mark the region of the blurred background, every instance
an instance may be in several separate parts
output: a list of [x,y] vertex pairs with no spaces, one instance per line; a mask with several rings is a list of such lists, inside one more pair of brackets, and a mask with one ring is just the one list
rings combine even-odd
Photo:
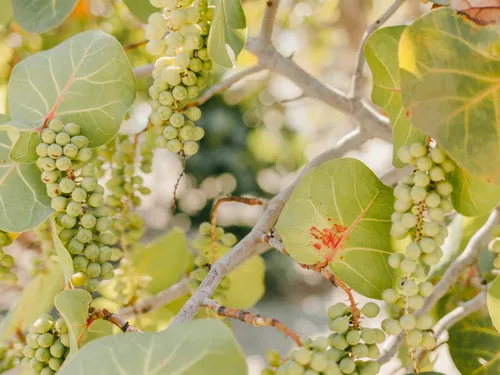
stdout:
[[[174,227],[180,227],[191,236],[202,222],[209,220],[214,199],[226,195],[247,195],[269,199],[292,182],[304,164],[323,151],[331,147],[356,126],[352,119],[320,102],[301,97],[301,90],[284,77],[262,71],[236,84],[221,95],[213,98],[201,107],[203,115],[199,123],[206,130],[200,151],[187,162],[185,175],[180,182],[176,213],[171,209],[174,186],[182,168],[181,160],[165,150],[155,150],[153,172],[144,176],[146,183],[153,193],[144,199],[140,211],[146,221],[146,242]],[[393,0],[283,0],[278,14],[274,42],[279,51],[325,83],[345,92],[349,90],[359,42],[367,26],[391,4]],[[0,113],[5,113],[7,85],[10,73],[15,64],[33,53],[50,48],[77,33],[89,29],[100,29],[115,36],[124,46],[134,68],[155,61],[146,53],[143,45],[134,48],[131,44],[144,40],[144,26],[121,1],[105,0],[81,0],[71,16],[59,27],[41,35],[26,33],[13,23],[0,27]],[[346,299],[342,291],[334,288],[319,275],[299,268],[288,258],[271,250],[263,256],[266,263],[266,294],[252,311],[281,320],[301,336],[328,334],[326,311],[331,304]],[[285,357],[294,344],[273,328],[254,328],[237,322],[232,323],[239,341],[248,357],[251,375],[257,375],[265,365],[264,355],[267,349],[276,347]],[[263,212],[263,206],[243,206],[237,203],[227,203],[220,208],[216,223],[240,238],[248,232]],[[17,241],[12,246],[20,278],[18,287],[6,287],[0,284],[0,313],[5,314],[13,304],[30,276],[28,270],[37,250],[30,250],[27,241]],[[391,164],[392,146],[382,141],[374,140],[347,155],[363,160],[378,176],[385,176],[385,183],[395,183]],[[146,126],[150,110],[147,90],[153,80],[145,78],[140,80],[137,101],[121,131],[135,134]],[[405,24],[429,10],[430,6],[411,0],[398,11],[388,24]],[[250,36],[257,33],[266,1],[243,0]],[[257,63],[256,58],[244,50],[238,60],[238,68],[231,70],[215,69],[212,79],[216,82]],[[458,374],[447,356],[440,358],[434,369],[450,375]],[[383,374],[402,374],[400,362],[396,359],[383,368]],[[371,84],[367,67],[365,67],[366,82],[364,96],[370,98]]]

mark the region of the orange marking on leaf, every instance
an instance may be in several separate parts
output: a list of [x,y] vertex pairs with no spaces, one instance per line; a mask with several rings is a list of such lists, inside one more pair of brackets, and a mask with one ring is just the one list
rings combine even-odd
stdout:
[[409,119],[411,118],[411,110],[409,109],[405,109],[405,114],[408,120]]

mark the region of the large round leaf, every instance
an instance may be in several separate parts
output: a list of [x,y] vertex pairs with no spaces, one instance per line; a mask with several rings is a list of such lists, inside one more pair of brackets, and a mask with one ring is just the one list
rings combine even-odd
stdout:
[[41,33],[59,25],[71,12],[79,0],[12,0],[13,11],[16,22],[26,31],[34,33]]
[[500,276],[498,276],[491,285],[488,290],[487,299],[488,310],[494,326],[500,333]]
[[449,338],[448,343],[451,356],[457,368],[461,374],[488,375],[498,375],[500,372],[500,357],[499,353],[500,343],[500,335],[492,325],[489,316],[481,312],[471,315],[453,326],[449,331]]
[[387,263],[387,258],[392,251],[390,239],[391,215],[393,211],[393,200],[392,189],[384,185],[368,167],[358,160],[346,158],[327,162],[308,172],[297,186],[284,208],[276,227],[283,239],[286,249],[292,257],[300,263],[309,264],[320,262],[334,255],[330,263],[331,270],[341,279],[358,292],[372,298],[381,298],[381,292],[392,286],[392,272]]
[[9,159],[9,155],[12,147],[10,138],[7,132],[1,130],[0,135],[0,229],[9,232],[22,232],[35,227],[44,221],[53,211],[50,206],[51,199],[46,195],[46,186],[41,180],[41,173],[38,167],[34,164],[22,164],[18,162],[14,162]]
[[53,49],[35,54],[15,66],[9,82],[9,98],[10,113],[15,120],[33,123],[33,127],[40,127],[47,120],[56,117],[65,122],[74,122],[82,126],[82,133],[89,138],[91,147],[96,147],[105,143],[116,135],[125,114],[133,103],[136,90],[135,79],[129,62],[119,42],[111,36],[99,31],[89,31],[74,36]]
[[216,319],[200,319],[170,328],[165,331],[156,333],[128,333],[107,337],[94,341],[83,347],[77,355],[59,371],[57,375],[92,374],[121,375],[129,374],[158,375],[244,375],[248,373],[245,358],[229,328],[223,323]]
[[400,84],[400,77],[398,59],[398,50],[400,37],[407,26],[396,26],[382,28],[371,35],[366,42],[364,49],[364,55],[373,75],[373,86],[371,99],[373,103],[383,108],[389,117],[393,132],[393,164],[397,167],[403,167],[406,165],[401,162],[397,156],[397,151],[401,146],[424,141],[426,137],[421,131],[413,126],[405,115],[403,105]]
[[491,183],[500,184],[500,112],[500,60],[497,53],[500,48],[500,29],[493,27],[481,27],[464,17],[447,8],[431,11],[406,28],[400,40],[399,57],[403,102],[412,124],[433,137],[461,167],[477,177]]
[[456,211],[465,216],[476,216],[488,213],[495,207],[500,200],[500,187],[488,183],[473,176],[461,168],[455,168],[451,178],[451,182],[453,186],[453,190],[451,194],[451,200]]

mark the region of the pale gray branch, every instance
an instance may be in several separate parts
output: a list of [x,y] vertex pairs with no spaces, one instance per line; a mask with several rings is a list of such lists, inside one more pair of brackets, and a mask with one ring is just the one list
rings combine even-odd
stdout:
[[[417,317],[430,312],[436,304],[448,291],[456,282],[459,276],[461,271],[475,262],[482,248],[482,246],[491,236],[490,231],[492,226],[499,222],[499,214],[497,209],[494,209],[485,224],[472,236],[463,252],[457,257],[444,274],[440,281],[434,286],[433,293],[427,298],[423,307],[419,310],[415,312],[415,316]],[[387,363],[396,353],[403,340],[403,334],[391,337],[386,343],[385,349],[377,361],[381,364]]]
[[286,77],[297,85],[302,91],[305,97],[313,98],[321,101],[330,106],[350,115],[357,121],[364,132],[370,132],[377,134],[377,138],[392,142],[392,133],[390,128],[388,119],[375,111],[370,105],[359,99],[351,99],[344,93],[334,88],[328,87],[300,67],[292,60],[280,54],[272,44],[264,44],[258,39],[249,39],[246,48],[251,52],[258,57],[260,65],[271,71]]
[[[486,305],[487,292],[485,289],[472,299],[464,303],[444,316],[434,325],[433,330],[437,345],[442,341],[445,332],[446,332],[457,323],[471,314],[484,308]],[[428,350],[419,350],[416,354],[417,361],[421,362]],[[411,371],[410,367],[407,371]]]
[[194,103],[189,105],[195,105],[197,106],[203,104],[215,95],[228,89],[233,85],[238,82],[247,77],[258,72],[262,71],[264,68],[258,65],[257,65],[237,73],[229,77],[225,80],[217,84],[212,86],[205,91]]
[[133,70],[134,76],[135,74],[136,79],[139,79],[150,76],[152,73],[154,69],[154,64],[147,64],[149,65],[145,65],[134,68]]
[[280,0],[267,0],[265,8],[259,35],[260,40],[268,44],[271,40],[275,22],[278,9],[279,8]]
[[357,52],[356,67],[355,73],[353,77],[351,86],[350,95],[353,99],[357,97],[359,92],[362,87],[363,81],[363,70],[365,61],[364,50],[364,46],[366,42],[370,35],[374,32],[388,20],[401,6],[405,0],[395,0],[393,4],[388,8],[386,12],[367,28],[363,35]]
[[476,296],[472,299],[462,304],[458,307],[453,310],[440,319],[433,328],[436,340],[440,339],[442,334],[450,329],[454,325],[471,314],[475,312],[480,310],[486,306],[487,293],[485,289]]
[[120,309],[117,314],[122,317],[129,318],[161,307],[189,293],[190,291],[188,287],[188,279],[185,278],[166,289],[152,296],[139,301],[137,304]]

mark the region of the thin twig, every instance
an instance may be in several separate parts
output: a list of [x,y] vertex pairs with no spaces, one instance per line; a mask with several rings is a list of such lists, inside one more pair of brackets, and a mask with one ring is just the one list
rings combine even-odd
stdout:
[[181,156],[182,158],[182,170],[178,177],[176,182],[174,186],[173,197],[173,203],[172,207],[173,209],[173,213],[175,213],[177,206],[177,193],[180,182],[185,173],[187,159],[186,155],[182,152]]
[[264,43],[270,43],[272,36],[275,22],[278,9],[279,8],[280,0],[268,0],[266,3],[266,8],[265,8],[259,35],[259,39]]
[[256,327],[270,326],[275,327],[281,331],[287,336],[289,337],[299,346],[303,345],[299,337],[289,328],[284,324],[278,320],[273,318],[266,318],[240,309],[228,308],[211,299],[206,299],[202,301],[202,305],[207,307],[217,313],[217,315],[236,319]]
[[[478,256],[482,248],[482,244],[491,236],[490,231],[492,226],[499,222],[499,216],[498,209],[494,209],[490,216],[482,228],[477,231],[470,239],[464,251],[454,261],[447,270],[439,282],[434,287],[433,292],[430,296],[426,298],[424,305],[420,310],[416,311],[414,315],[418,317],[431,311],[436,304],[448,291],[456,282],[459,276],[461,271],[473,263]],[[403,334],[391,337],[386,343],[386,348],[377,361],[380,365],[389,361],[396,353],[403,339]]]
[[304,97],[312,98],[316,99],[353,117],[359,124],[363,132],[369,132],[378,138],[391,142],[392,138],[392,134],[387,117],[384,116],[374,110],[372,106],[358,98],[351,99],[344,93],[334,88],[329,87],[305,71],[292,60],[282,55],[270,44],[263,44],[257,39],[248,39],[246,47],[249,51],[258,57],[260,65],[272,72],[279,74],[286,77],[297,85],[302,91]]
[[209,88],[195,101],[191,102],[186,105],[187,108],[195,106],[198,106],[203,104],[215,95],[228,89],[234,84],[251,75],[261,71],[265,69],[260,66],[256,65],[233,75],[216,85],[214,85]]
[[223,197],[217,200],[213,208],[211,216],[211,239],[212,253],[212,257],[211,261],[214,262],[216,261],[216,220],[218,209],[222,203],[229,202],[236,202],[241,203],[252,206],[257,205],[263,205],[264,203],[263,201],[257,198],[250,198],[234,196],[229,196],[227,197]]
[[116,314],[111,312],[106,309],[98,309],[91,306],[89,309],[90,318],[95,320],[96,319],[101,319],[106,320],[110,322],[119,328],[124,332],[137,332],[142,333],[142,331],[131,326],[129,324],[127,321],[125,321]]
[[352,310],[353,324],[355,328],[359,328],[359,323],[360,313],[353,295],[351,289],[343,281],[327,270],[324,267],[320,272],[322,276],[323,276],[333,284],[342,288],[347,295],[349,299]]
[[124,45],[123,48],[126,51],[128,51],[136,48],[146,44],[147,42],[148,44],[148,40],[143,40],[141,41]]
[[187,295],[190,291],[188,287],[188,279],[185,278],[164,290],[139,302],[132,306],[125,307],[119,310],[118,315],[125,317],[134,317],[132,316],[143,314],[161,307],[183,296]]
[[363,69],[365,61],[364,50],[364,46],[366,42],[370,35],[374,32],[390,18],[401,6],[405,0],[395,0],[393,4],[388,8],[384,14],[368,27],[364,33],[362,38],[357,52],[356,63],[356,69],[352,81],[350,93],[350,98],[356,98],[359,94],[360,89],[362,88],[363,80]]

